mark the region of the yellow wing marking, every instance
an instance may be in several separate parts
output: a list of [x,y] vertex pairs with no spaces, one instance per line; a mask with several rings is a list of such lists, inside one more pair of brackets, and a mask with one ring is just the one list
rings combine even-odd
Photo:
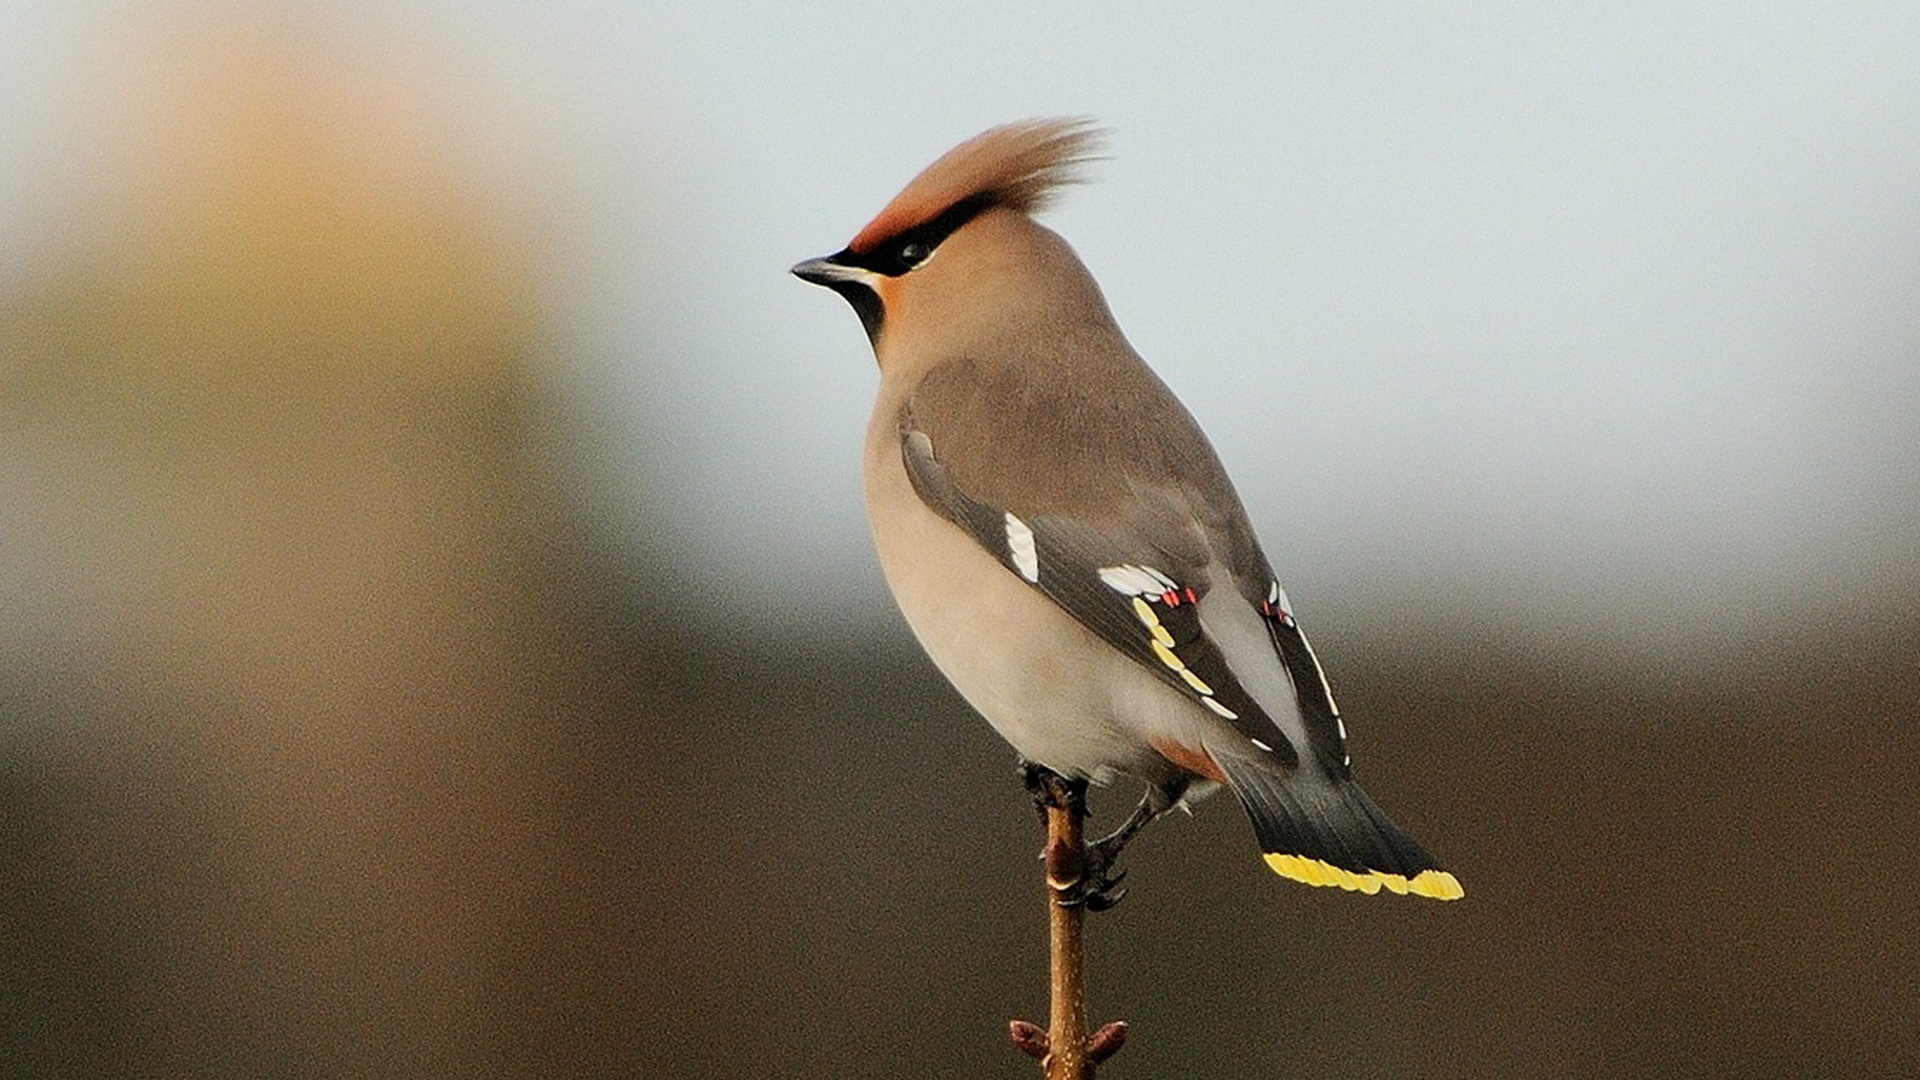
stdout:
[[1143,598],[1135,597],[1132,602],[1133,609],[1141,622],[1153,635],[1149,644],[1156,658],[1168,668],[1181,676],[1188,686],[1203,696],[1211,697],[1214,692],[1211,686],[1191,671],[1172,650],[1174,639],[1161,623],[1151,606]]
[[1211,697],[1213,693],[1212,687],[1184,666],[1178,669],[1178,673],[1189,686],[1201,695]]
[[1171,649],[1176,641],[1161,623],[1148,602],[1136,596],[1131,603],[1137,617],[1150,631],[1155,641],[1165,648]]

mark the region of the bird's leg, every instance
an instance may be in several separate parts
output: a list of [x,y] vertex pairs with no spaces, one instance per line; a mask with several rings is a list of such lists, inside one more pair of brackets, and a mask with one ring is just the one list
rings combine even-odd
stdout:
[[[1049,808],[1066,806],[1056,788],[1069,787],[1076,782],[1070,781],[1042,765],[1022,758],[1019,763],[1023,785],[1034,800],[1036,810],[1044,821]],[[1085,781],[1078,781],[1080,804],[1084,810]]]
[[1127,892],[1122,882],[1126,875],[1125,869],[1114,872],[1113,867],[1125,846],[1142,828],[1159,816],[1150,791],[1126,820],[1110,834],[1086,845],[1082,891],[1071,902],[1084,903],[1089,911],[1104,911],[1115,905]]
[[[1084,906],[1087,910],[1096,912],[1110,909],[1125,895],[1126,889],[1122,884],[1126,871],[1113,872],[1113,867],[1123,849],[1136,833],[1160,814],[1150,790],[1126,821],[1105,837],[1085,844],[1078,879],[1058,900],[1065,906]],[[1023,780],[1044,820],[1049,808],[1076,809],[1084,815],[1087,781],[1065,778],[1041,765],[1023,760],[1021,764]]]
[[1158,817],[1163,811],[1155,809],[1153,796],[1150,791],[1141,801],[1126,821],[1111,833],[1089,845],[1090,850],[1096,853],[1093,857],[1095,864],[1103,868],[1116,861],[1122,850],[1141,829]]

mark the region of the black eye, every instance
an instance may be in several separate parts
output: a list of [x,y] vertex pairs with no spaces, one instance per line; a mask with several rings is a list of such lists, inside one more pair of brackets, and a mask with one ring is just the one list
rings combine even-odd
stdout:
[[909,241],[900,246],[897,257],[900,263],[908,270],[914,269],[931,256],[932,252],[931,245],[918,241]]

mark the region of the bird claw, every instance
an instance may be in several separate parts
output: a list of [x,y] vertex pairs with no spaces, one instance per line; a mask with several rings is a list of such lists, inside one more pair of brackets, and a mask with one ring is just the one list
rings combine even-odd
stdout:
[[1128,873],[1124,868],[1110,874],[1112,858],[1097,844],[1087,844],[1084,849],[1082,870],[1078,878],[1062,888],[1056,888],[1056,903],[1063,907],[1082,907],[1089,912],[1100,912],[1112,909],[1128,892],[1123,882]]
[[1060,897],[1055,901],[1062,907],[1082,907],[1087,911],[1093,913],[1103,912],[1112,908],[1127,894],[1127,889],[1109,884],[1096,889],[1092,889],[1078,895]]
[[[1121,827],[1100,840],[1082,843],[1076,848],[1059,840],[1051,840],[1041,856],[1046,864],[1047,879],[1059,905],[1098,913],[1113,908],[1128,891],[1122,884],[1126,870],[1113,870],[1120,853],[1137,830],[1156,815],[1150,802],[1145,801]],[[1023,761],[1020,766],[1023,780],[1043,818],[1053,809],[1064,809],[1084,817],[1087,813],[1085,804],[1086,780],[1065,778],[1035,763]]]

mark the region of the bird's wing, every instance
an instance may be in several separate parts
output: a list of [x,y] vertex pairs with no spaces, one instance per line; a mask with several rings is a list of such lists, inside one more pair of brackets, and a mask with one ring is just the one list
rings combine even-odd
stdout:
[[[1335,777],[1348,775],[1343,731],[1320,667],[1255,542],[1237,498],[1196,426],[1164,391],[1154,397],[1174,411],[1154,424],[1126,411],[1123,392],[1118,413],[1076,395],[1049,397],[1045,389],[962,368],[927,380],[899,415],[902,460],[915,491],[927,505],[965,531],[1004,566],[1159,679],[1209,709],[1291,770],[1307,752]],[[1035,470],[1033,439],[1049,443],[1052,467]],[[1128,426],[1134,437],[1114,438],[1113,425]],[[1241,605],[1249,611],[1222,611],[1224,605]]]

